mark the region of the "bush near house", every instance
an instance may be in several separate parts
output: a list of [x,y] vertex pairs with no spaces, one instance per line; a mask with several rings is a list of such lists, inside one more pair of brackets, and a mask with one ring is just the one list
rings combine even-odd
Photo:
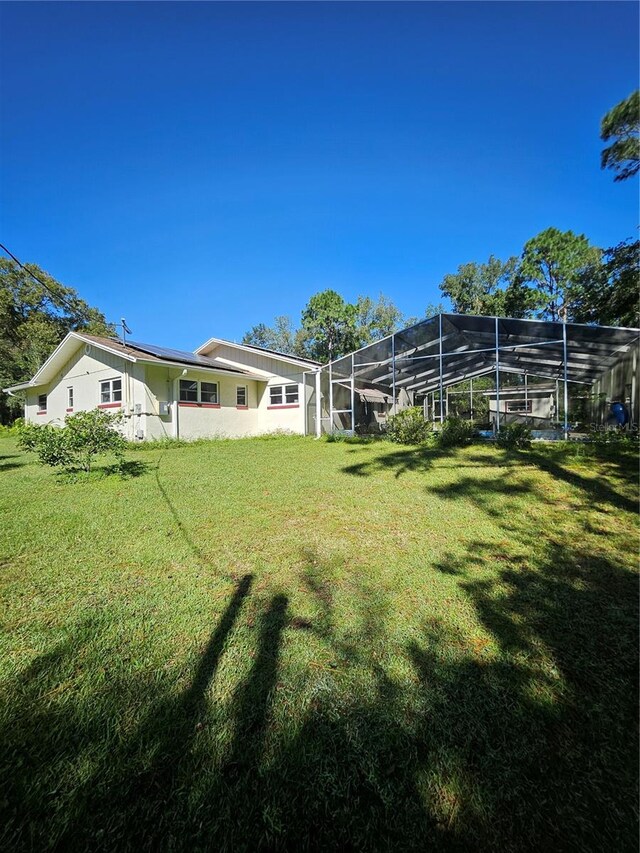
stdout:
[[37,453],[40,462],[67,472],[90,471],[95,458],[99,455],[109,454],[115,457],[117,466],[122,464],[126,442],[117,429],[122,417],[97,409],[76,413],[65,418],[65,427],[47,425],[25,424],[20,428],[18,442],[21,449]]
[[431,424],[425,420],[423,411],[421,407],[417,406],[403,409],[389,419],[386,435],[392,441],[402,444],[416,445],[428,441],[433,435]]
[[531,447],[532,434],[530,428],[524,424],[514,423],[501,426],[500,431],[496,437],[496,441],[497,445],[506,449],[527,449]]
[[449,417],[444,420],[441,428],[437,433],[437,442],[439,446],[443,448],[462,447],[471,443],[475,435],[476,428],[473,422],[456,417]]

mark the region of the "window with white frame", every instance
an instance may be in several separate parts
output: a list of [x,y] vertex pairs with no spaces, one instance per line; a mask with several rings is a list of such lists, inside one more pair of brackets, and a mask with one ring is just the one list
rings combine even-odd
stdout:
[[211,404],[219,404],[219,387],[218,383],[206,382],[199,382],[196,380],[185,380],[180,380],[179,387],[179,398],[180,402],[185,402]]
[[43,412],[47,412],[47,394],[42,394],[38,396],[38,411]]
[[297,383],[283,386],[270,386],[270,403],[272,406],[297,404],[299,401],[299,392]]
[[121,402],[122,398],[122,382],[121,378],[116,378],[112,379],[106,380],[100,382],[100,404],[107,404]]
[[204,382],[200,382],[200,402],[204,403],[215,404],[219,403],[218,383]]
[[74,390],[72,386],[67,387],[67,408],[73,409],[74,405]]
[[247,386],[243,386],[239,385],[236,389],[236,406],[247,406]]

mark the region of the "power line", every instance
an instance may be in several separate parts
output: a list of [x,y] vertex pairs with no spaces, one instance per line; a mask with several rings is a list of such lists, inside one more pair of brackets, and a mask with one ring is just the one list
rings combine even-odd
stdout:
[[6,254],[15,262],[30,276],[46,290],[55,302],[61,302],[63,307],[67,309],[71,313],[75,313],[76,309],[67,301],[68,298],[66,294],[57,294],[50,288],[48,284],[41,279],[36,275],[11,252],[7,247],[0,243],[0,249]]

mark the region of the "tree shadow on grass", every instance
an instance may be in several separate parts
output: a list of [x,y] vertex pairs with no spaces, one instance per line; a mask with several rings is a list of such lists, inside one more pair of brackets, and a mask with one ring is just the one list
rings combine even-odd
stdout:
[[[444,605],[438,617],[418,611],[400,640],[390,630],[394,602],[372,579],[352,577],[348,585],[335,582],[348,571],[347,558],[327,560],[308,550],[300,574],[315,609],[305,620],[288,614],[290,603],[281,592],[257,603],[254,633],[245,619],[244,641],[233,632],[250,597],[251,577],[239,580],[185,689],[176,694],[152,674],[112,683],[100,676],[108,613],[36,660],[15,685],[5,718],[2,767],[9,791],[4,849],[181,850],[442,850],[636,850],[637,581],[631,573],[580,542],[541,542],[507,484],[488,498],[502,506],[494,521],[510,534],[507,543],[480,539],[468,543],[464,553],[442,554],[427,587],[435,588],[440,572],[447,589],[456,588],[473,615],[470,625]],[[234,643],[247,663],[227,701],[212,691],[223,657]],[[336,664],[299,671],[289,665],[293,647],[310,641]],[[112,718],[142,707],[134,725],[114,737]],[[91,689],[80,692],[75,682],[83,672],[92,675]],[[346,606],[354,622],[347,629],[341,619]],[[471,495],[482,510],[482,494]]]

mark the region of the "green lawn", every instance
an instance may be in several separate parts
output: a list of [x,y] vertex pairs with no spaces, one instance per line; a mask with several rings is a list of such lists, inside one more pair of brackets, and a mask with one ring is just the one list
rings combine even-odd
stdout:
[[480,445],[454,451],[421,451],[380,442],[366,445],[285,438],[208,442],[189,447],[137,452],[144,470],[128,480],[97,474],[72,484],[17,451],[11,438],[0,440],[0,611],[3,623],[0,653],[0,849],[63,850],[516,850],[635,851],[637,847],[638,549],[636,459],[623,454],[596,462],[560,448],[539,448],[517,455]]

